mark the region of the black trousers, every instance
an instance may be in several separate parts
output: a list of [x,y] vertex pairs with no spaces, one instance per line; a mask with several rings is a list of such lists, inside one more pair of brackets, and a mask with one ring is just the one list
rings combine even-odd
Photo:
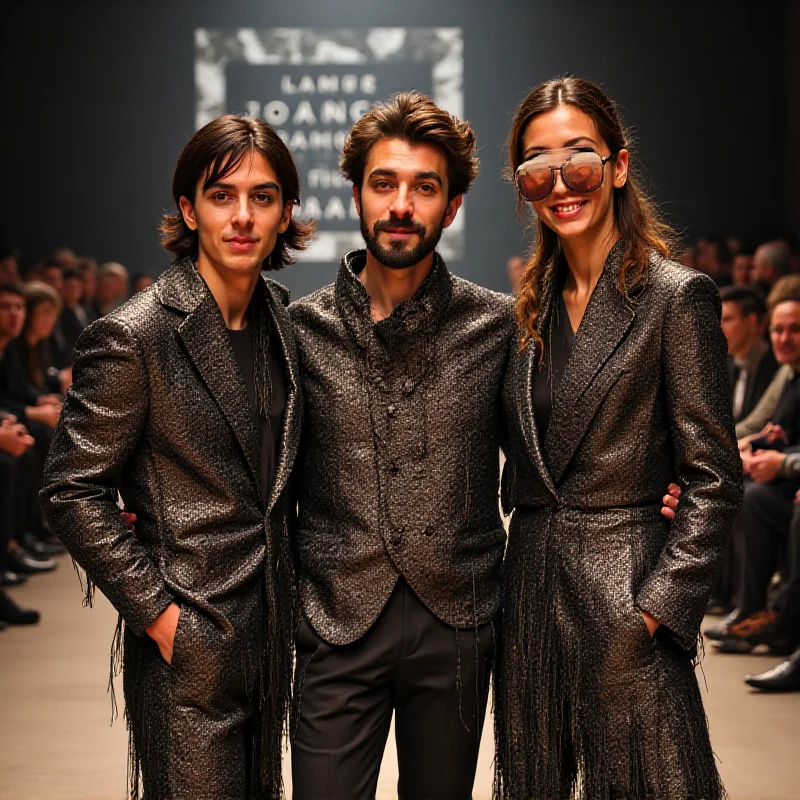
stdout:
[[800,640],[800,505],[794,505],[792,518],[789,530],[788,546],[782,583],[775,600],[775,609],[779,612],[781,628],[789,635],[794,636]]
[[458,800],[471,798],[488,693],[494,638],[491,622],[474,630],[456,630],[432,615],[402,578],[377,621],[359,641],[345,646],[334,646],[322,640],[305,620],[297,633],[297,681],[292,736],[292,771],[294,800],[371,800],[375,795],[380,767],[394,709],[399,772],[398,795],[401,800]]
[[737,557],[739,567],[738,594],[738,604],[742,618],[765,608],[767,603],[767,591],[773,574],[778,570],[785,559],[789,529],[794,507],[794,496],[798,482],[785,481],[763,484],[758,484],[748,480],[745,484],[743,504],[733,532],[738,550]]

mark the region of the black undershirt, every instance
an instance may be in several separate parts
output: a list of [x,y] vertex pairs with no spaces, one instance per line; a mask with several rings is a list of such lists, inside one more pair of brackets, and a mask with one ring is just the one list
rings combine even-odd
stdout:
[[254,344],[252,327],[249,326],[242,330],[227,330],[240,372],[244,380],[248,398],[250,402],[259,436],[260,450],[260,465],[262,492],[262,501],[266,504],[274,480],[277,461],[277,453],[286,398],[286,383],[282,359],[275,352],[278,348],[278,337],[272,326],[270,332],[269,364],[270,368],[271,392],[268,420],[258,412],[254,372]]
[[540,442],[544,442],[549,424],[552,407],[573,348],[574,336],[561,289],[555,292],[549,327],[549,333],[545,335],[542,369],[534,368],[533,391],[533,406]]

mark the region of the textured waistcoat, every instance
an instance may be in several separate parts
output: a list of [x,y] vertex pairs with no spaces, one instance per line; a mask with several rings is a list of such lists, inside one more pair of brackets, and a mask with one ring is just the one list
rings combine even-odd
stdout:
[[358,639],[376,619],[402,575],[427,607],[441,620],[454,626],[469,627],[489,621],[499,604],[501,566],[505,537],[497,503],[502,381],[513,332],[512,299],[450,275],[439,255],[429,276],[410,300],[398,306],[388,319],[375,323],[371,320],[369,296],[356,275],[365,264],[365,251],[352,251],[344,259],[336,282],[289,307],[296,329],[305,402],[304,426],[295,484],[299,506],[296,544],[303,610],[316,631],[331,643],[344,644]]

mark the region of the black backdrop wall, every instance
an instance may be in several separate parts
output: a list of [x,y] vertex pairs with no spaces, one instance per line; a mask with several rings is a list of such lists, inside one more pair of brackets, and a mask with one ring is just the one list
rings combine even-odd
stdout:
[[[797,57],[791,54],[800,22],[791,2],[631,2],[415,0],[387,3],[374,0],[236,0],[61,2],[5,2],[0,40],[0,142],[4,188],[0,243],[37,257],[62,244],[102,260],[117,259],[135,271],[161,272],[170,259],[158,246],[157,225],[162,210],[171,206],[169,189],[174,160],[195,126],[195,29],[276,28],[461,27],[464,41],[464,114],[474,125],[481,145],[482,173],[468,201],[463,257],[451,265],[457,273],[493,288],[506,290],[505,260],[525,247],[511,186],[502,180],[503,147],[513,110],[530,86],[567,70],[600,82],[616,100],[637,142],[635,154],[652,178],[651,189],[686,239],[717,231],[755,237],[785,230],[799,219],[797,198],[783,165],[798,118],[797,78],[786,79],[787,64],[797,69]],[[279,276],[297,296],[333,279],[336,263],[297,265]]]

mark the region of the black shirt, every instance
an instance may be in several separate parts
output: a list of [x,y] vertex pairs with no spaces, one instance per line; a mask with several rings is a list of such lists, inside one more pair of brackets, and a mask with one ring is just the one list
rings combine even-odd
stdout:
[[254,339],[251,325],[242,330],[228,330],[230,340],[240,372],[243,377],[248,397],[253,409],[254,418],[259,435],[262,494],[262,500],[266,503],[273,484],[277,460],[277,452],[286,400],[286,382],[282,360],[275,353],[278,340],[273,327],[270,331],[269,357],[271,392],[269,408],[269,421],[258,411],[254,372]]
[[547,334],[545,335],[543,363],[541,369],[534,369],[533,390],[533,399],[534,413],[540,440],[544,443],[555,396],[559,389],[572,349],[575,337],[563,297],[562,290],[557,290],[553,299],[553,308]]

